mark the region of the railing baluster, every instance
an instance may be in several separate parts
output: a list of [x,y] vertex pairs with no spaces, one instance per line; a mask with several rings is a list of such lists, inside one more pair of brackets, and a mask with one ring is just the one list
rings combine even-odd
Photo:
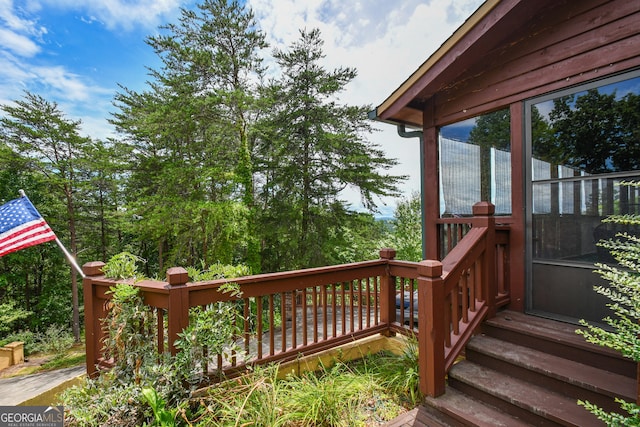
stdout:
[[273,294],[269,294],[269,356],[273,356],[275,352],[275,329],[274,308],[274,298]]
[[341,298],[342,330],[342,335],[346,335],[347,314],[346,309],[347,306],[345,298],[346,292],[345,287],[347,282],[342,282],[341,285]]
[[327,340],[328,336],[328,315],[327,310],[328,312],[327,289],[325,284],[321,288],[322,315],[323,337],[324,340]]
[[314,285],[312,294],[313,298],[313,342],[316,343],[318,342],[318,297],[317,286],[315,286]]
[[355,308],[354,301],[354,284],[355,280],[351,280],[353,281],[350,281],[350,332],[353,333],[355,329],[355,316],[354,312]]
[[286,353],[287,347],[287,338],[286,333],[287,329],[286,325],[287,319],[286,300],[286,296],[285,292],[280,294],[281,310],[281,351]]
[[331,284],[331,296],[332,302],[331,300],[332,314],[332,329],[333,337],[337,337],[337,315],[336,294],[336,286],[335,284]]
[[462,280],[461,297],[461,301],[462,305],[461,310],[462,320],[464,323],[468,323],[469,299],[469,278],[472,273],[473,268],[463,274]]
[[302,337],[304,347],[308,344],[308,332],[307,307],[308,302],[307,301],[308,296],[307,293],[307,288],[302,289]]
[[262,349],[263,343],[263,297],[256,297],[256,308],[257,314],[256,312],[257,317],[256,321],[257,325],[256,327],[257,343],[257,358],[262,360],[263,354],[263,347]]
[[297,348],[297,300],[296,302],[297,296],[295,291],[293,291],[291,297],[292,324],[291,325],[292,343],[291,345],[293,349]]
[[363,315],[362,311],[363,307],[362,283],[362,281],[363,280],[359,279],[357,280],[358,286],[358,320],[359,330],[363,330]]

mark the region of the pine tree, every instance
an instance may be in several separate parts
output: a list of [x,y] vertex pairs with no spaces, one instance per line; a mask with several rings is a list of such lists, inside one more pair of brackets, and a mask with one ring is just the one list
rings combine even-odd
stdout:
[[[375,196],[398,196],[397,184],[404,178],[383,173],[398,162],[386,158],[378,147],[366,140],[366,135],[372,131],[366,113],[370,107],[345,105],[338,103],[338,96],[357,75],[353,68],[325,69],[321,64],[324,54],[319,30],[300,31],[301,37],[286,51],[275,50],[274,57],[282,71],[282,76],[270,83],[267,97],[271,99],[270,114],[262,123],[262,133],[257,143],[258,164],[262,173],[260,199],[264,212],[262,229],[268,229],[272,232],[264,238],[266,251],[285,251],[276,257],[279,268],[296,268],[320,265],[327,263],[325,244],[330,240],[330,234],[338,232],[340,223],[344,221],[348,210],[345,202],[340,199],[341,191],[349,186],[359,189],[365,207],[376,209]],[[273,264],[265,268],[269,270],[277,266]]]

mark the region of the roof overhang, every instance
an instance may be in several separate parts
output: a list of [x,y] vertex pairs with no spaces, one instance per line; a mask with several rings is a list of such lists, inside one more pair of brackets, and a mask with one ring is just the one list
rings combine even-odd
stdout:
[[[456,60],[461,56],[467,54],[470,49],[477,47],[476,43],[481,36],[492,27],[492,23],[504,16],[519,0],[486,0],[425,62],[382,103],[373,111],[369,113],[369,118],[393,124],[400,124],[415,128],[423,128],[424,100],[429,94],[437,92],[439,85],[437,78],[456,64]],[[498,15],[491,19],[487,19],[490,14],[498,5],[502,5]]]

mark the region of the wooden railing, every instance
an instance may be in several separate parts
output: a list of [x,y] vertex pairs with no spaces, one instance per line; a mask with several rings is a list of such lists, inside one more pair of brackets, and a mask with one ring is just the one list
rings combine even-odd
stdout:
[[[324,351],[375,334],[391,335],[397,333],[418,337],[422,393],[434,396],[443,393],[446,373],[480,322],[495,311],[496,306],[508,302],[508,275],[502,271],[508,268],[508,232],[496,230],[492,204],[480,203],[474,206],[474,217],[464,219],[470,226],[450,248],[444,260],[426,260],[419,263],[397,260],[393,249],[380,250],[380,260],[279,273],[258,275],[231,279],[240,288],[239,298],[219,290],[228,280],[189,282],[186,270],[179,267],[168,269],[165,282],[148,280],[130,284],[139,288],[144,301],[154,312],[155,341],[159,352],[177,353],[174,343],[181,331],[189,325],[189,308],[213,303],[235,301],[242,315],[239,327],[242,333],[233,339],[243,350],[227,355],[211,355],[212,363],[206,366],[204,374],[215,376],[237,372],[248,365],[290,361],[299,357]],[[112,366],[110,356],[103,351],[102,344],[105,334],[102,323],[110,308],[110,288],[120,281],[105,278],[102,273],[103,262],[92,262],[84,265],[84,289],[87,373],[91,376],[97,375],[101,367]]]
[[[147,280],[130,284],[140,289],[144,301],[155,313],[155,340],[159,352],[177,353],[174,343],[181,331],[188,326],[190,308],[218,302],[236,301],[242,314],[240,328],[243,332],[236,340],[245,351],[225,357],[212,354],[214,363],[207,367],[210,376],[237,371],[248,364],[290,361],[302,355],[317,353],[358,339],[377,334],[408,333],[409,326],[396,319],[396,282],[416,282],[417,263],[393,261],[395,277],[390,276],[390,263],[396,252],[391,249],[382,249],[379,260],[304,270],[244,277],[234,279],[190,283],[185,268],[175,267],[167,270],[166,281]],[[89,376],[96,375],[101,366],[111,366],[110,356],[103,353],[102,344],[105,334],[101,319],[106,318],[111,296],[109,289],[121,282],[105,278],[102,274],[103,262],[92,262],[82,266],[86,277],[83,282],[84,289],[87,367]],[[241,296],[237,297],[219,291],[221,286],[229,281],[238,285]]]
[[455,234],[456,244],[447,247],[448,253],[442,261],[434,260],[421,261],[418,271],[419,300],[427,303],[426,307],[420,307],[419,316],[419,323],[427,328],[420,333],[419,348],[419,363],[421,392],[430,396],[437,396],[444,393],[446,374],[455,361],[474,332],[483,320],[494,315],[499,294],[496,276],[496,242],[494,206],[489,203],[481,202],[473,206],[474,217],[465,219],[470,226],[465,233]]

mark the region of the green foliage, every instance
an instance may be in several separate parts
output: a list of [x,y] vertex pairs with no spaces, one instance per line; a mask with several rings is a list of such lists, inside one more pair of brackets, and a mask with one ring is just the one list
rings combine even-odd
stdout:
[[364,355],[360,360],[349,362],[338,361],[330,368],[323,366],[316,372],[307,372],[298,376],[290,375],[280,379],[277,366],[257,367],[255,371],[235,380],[223,382],[209,389],[206,395],[201,398],[200,413],[198,426],[225,425],[283,426],[350,426],[362,427],[372,425],[381,425],[394,418],[411,405],[406,398],[408,391],[399,387],[391,389],[386,386],[394,381],[387,376],[395,375],[398,369],[393,367],[402,358],[389,353]]
[[63,356],[69,348],[73,346],[75,340],[70,330],[57,324],[53,324],[48,327],[44,333],[38,335],[39,344],[37,348],[37,351],[49,354],[53,354],[57,357]]
[[419,389],[419,384],[420,378],[418,370],[418,343],[416,337],[410,337],[402,353],[399,357],[395,355],[387,354],[383,354],[375,361],[381,385],[391,393],[405,398],[412,407],[420,403],[423,397]]
[[206,308],[195,307],[190,310],[190,318],[189,325],[180,333],[175,345],[180,351],[176,358],[176,362],[182,371],[189,373],[185,379],[194,385],[204,381],[203,367],[207,366],[216,359],[218,354],[229,355],[234,351],[238,351],[239,347],[235,344],[233,339],[240,331],[237,325],[239,317],[236,308],[232,303],[219,303],[209,304]]
[[0,340],[0,346],[3,346],[12,342],[18,341],[24,343],[24,349],[25,357],[33,353],[40,351],[40,343],[38,339],[38,335],[31,331],[27,330],[25,331],[20,331],[14,332],[6,336]]
[[195,282],[198,281],[204,281],[228,278],[234,278],[251,275],[251,272],[249,267],[245,265],[231,265],[219,263],[214,264],[207,267],[202,261],[201,264],[201,268],[189,267],[186,268],[190,279]]
[[156,325],[154,316],[149,306],[143,303],[138,288],[125,284],[119,284],[111,288],[111,309],[104,321],[104,327],[106,334],[104,346],[110,356],[114,358],[116,364],[115,371],[120,378],[140,384],[144,378],[143,367],[153,365],[159,358],[156,341],[148,338],[155,336]]
[[32,312],[23,309],[16,306],[15,302],[11,301],[0,303],[0,336],[8,333],[12,331],[14,323],[27,318],[32,315]]
[[321,64],[324,57],[322,38],[318,29],[300,30],[300,37],[285,51],[275,50],[274,57],[283,73],[264,88],[264,101],[269,112],[257,125],[256,160],[263,183],[256,189],[259,205],[264,207],[260,217],[260,231],[264,234],[263,271],[276,271],[325,265],[331,262],[332,251],[338,241],[343,248],[347,242],[336,239],[344,233],[344,224],[348,224],[350,213],[347,206],[340,199],[342,190],[348,187],[358,190],[365,206],[372,210],[377,209],[375,197],[398,195],[397,184],[404,178],[384,173],[398,162],[384,157],[384,153],[366,138],[372,130],[366,114],[370,107],[342,105],[337,101],[339,94],[358,75],[355,69],[342,67],[327,71]]
[[[607,329],[593,325],[582,319],[581,324],[588,329],[575,331],[582,335],[590,342],[619,351],[624,356],[640,363],[640,237],[630,230],[637,231],[640,224],[640,215],[611,216],[606,221],[629,226],[628,231],[619,232],[614,239],[599,242],[598,245],[607,248],[619,265],[597,264],[599,274],[609,282],[609,286],[595,286],[595,291],[609,299],[611,303],[607,304],[613,315],[602,320],[610,327]],[[635,426],[640,425],[640,408],[637,404],[620,401],[622,410],[628,413],[628,417],[613,413],[607,413],[589,402],[579,401],[581,405],[585,407],[609,425],[616,426]],[[629,185],[640,186],[640,183],[624,183]]]
[[[179,351],[175,357],[165,354],[159,354],[156,341],[157,320],[154,312],[143,302],[138,288],[128,284],[118,284],[110,289],[111,296],[110,309],[104,323],[106,336],[104,342],[106,354],[114,358],[115,365],[110,372],[104,372],[95,380],[88,380],[83,386],[72,388],[65,392],[62,399],[69,412],[69,425],[105,425],[138,426],[147,423],[157,426],[173,425],[178,413],[183,414],[189,411],[185,406],[192,392],[207,379],[204,370],[217,354],[235,350],[233,338],[239,334],[236,305],[231,302],[212,304],[205,308],[197,307],[191,309],[189,326],[183,330],[175,344]],[[121,279],[132,272],[136,258],[127,254],[115,258],[116,271]],[[217,266],[217,270],[228,275],[246,271],[244,267]],[[239,296],[237,284],[226,283],[219,289],[235,297]],[[119,402],[114,401],[113,396],[118,396]]]
[[418,262],[422,260],[422,200],[419,193],[413,193],[410,198],[404,199],[399,201],[394,214],[393,225],[393,230],[390,234],[390,241],[380,247],[390,247],[396,249],[396,259]]
[[170,410],[166,408],[166,402],[160,397],[155,389],[151,387],[144,387],[141,392],[142,398],[152,409],[154,416],[154,423],[150,425],[161,427],[171,427],[176,425],[175,420],[178,409],[176,408]]
[[122,252],[115,255],[109,259],[102,269],[105,277],[119,280],[124,279],[139,279],[138,274],[138,263],[143,263],[145,260],[128,252]]

